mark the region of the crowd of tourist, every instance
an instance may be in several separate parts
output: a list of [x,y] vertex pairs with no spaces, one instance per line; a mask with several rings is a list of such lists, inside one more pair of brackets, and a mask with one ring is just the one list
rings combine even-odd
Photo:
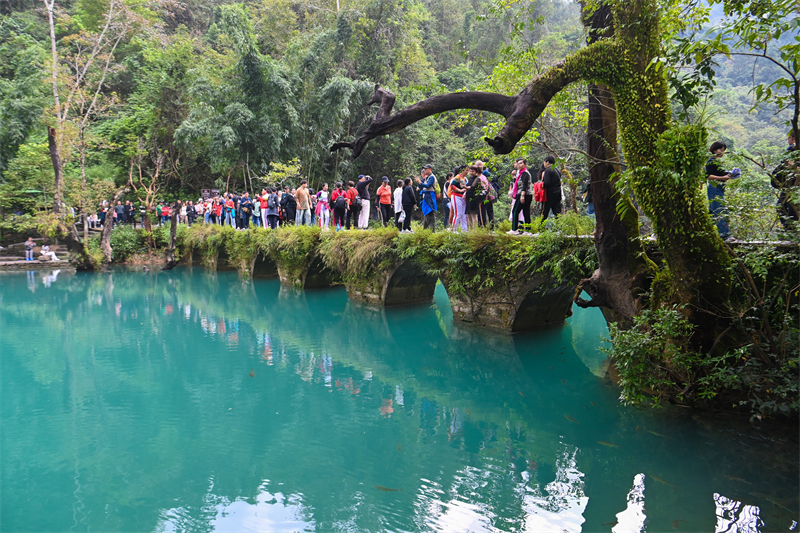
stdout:
[[[323,185],[317,192],[309,188],[307,180],[301,180],[299,187],[266,187],[251,197],[249,192],[229,192],[195,201],[159,202],[149,209],[159,225],[168,223],[174,213],[180,223],[191,225],[195,223],[226,225],[240,230],[261,226],[275,229],[280,225],[317,225],[324,229],[367,229],[371,218],[378,220],[383,226],[394,225],[402,232],[411,232],[411,222],[416,210],[421,211],[423,227],[435,231],[437,227],[437,212],[444,219],[439,224],[449,230],[464,231],[477,227],[495,228],[494,206],[500,195],[500,185],[479,160],[472,164],[456,167],[442,179],[437,178],[431,165],[424,165],[419,175],[392,182],[386,175],[378,182],[368,175],[359,175],[356,180]],[[560,172],[553,166],[555,158],[549,156],[537,171],[531,171],[525,158],[516,160],[508,193],[512,203],[512,234],[519,234],[531,224],[531,207],[534,203],[544,220],[551,213],[557,217],[562,211],[562,189]],[[144,225],[147,210],[143,204],[118,201],[116,205],[102,204],[97,214],[92,214],[89,219],[90,227],[100,228],[109,220],[114,226],[121,224]]]

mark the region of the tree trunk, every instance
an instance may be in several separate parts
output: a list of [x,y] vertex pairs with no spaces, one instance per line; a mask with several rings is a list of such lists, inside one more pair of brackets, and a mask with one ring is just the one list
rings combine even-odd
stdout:
[[81,124],[80,133],[80,165],[82,181],[80,208],[83,220],[83,238],[84,242],[88,242],[89,235],[88,222],[88,213],[86,209],[86,183],[85,160],[86,145],[84,135],[84,128]]
[[176,237],[178,221],[178,214],[182,206],[181,202],[177,202],[171,211],[171,220],[169,245],[166,253],[167,263],[162,270],[170,270],[177,265],[175,254]]
[[106,263],[108,264],[112,262],[113,254],[113,250],[110,241],[111,232],[113,227],[113,209],[117,202],[128,189],[126,188],[118,191],[110,202],[111,209],[106,214],[103,230],[102,230],[100,247]]
[[[609,322],[616,322],[621,328],[629,328],[633,323],[632,318],[644,307],[643,296],[649,285],[650,265],[638,239],[638,213],[631,204],[622,218],[616,208],[621,198],[614,185],[614,180],[621,172],[618,150],[616,102],[610,90],[605,86],[593,84],[589,87],[589,96],[587,134],[587,150],[592,159],[590,163],[590,185],[596,213],[595,242],[599,266],[590,278],[581,281],[580,288],[592,297],[588,302],[576,294],[576,304],[581,307],[600,307]],[[588,31],[588,44],[595,42],[600,38],[613,36],[612,13],[607,3],[591,12],[584,5],[584,22]],[[629,204],[629,199],[623,199]]]
[[48,141],[50,154],[55,176],[55,187],[53,213],[57,215],[61,214],[64,206],[63,197],[63,178],[62,167],[59,150],[56,137],[56,130],[52,127],[48,127]]

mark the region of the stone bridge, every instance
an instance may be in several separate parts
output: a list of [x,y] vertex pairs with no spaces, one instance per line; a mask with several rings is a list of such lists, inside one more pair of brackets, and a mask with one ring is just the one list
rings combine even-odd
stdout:
[[[245,256],[237,256],[234,247],[220,246],[214,254],[205,249],[200,260],[197,249],[186,247],[181,252],[182,264],[202,266],[214,270],[237,269],[243,278],[278,278],[286,289],[307,290],[344,285],[351,301],[371,306],[383,307],[431,303],[437,283],[442,283],[448,294],[456,321],[511,332],[517,332],[562,324],[571,313],[574,295],[579,280],[592,272],[593,266],[559,279],[545,272],[532,272],[530,267],[513,265],[505,253],[505,259],[495,261],[490,254],[486,254],[488,264],[463,269],[458,264],[447,266],[430,254],[419,254],[409,257],[398,253],[404,239],[470,239],[459,234],[426,237],[410,235],[395,235],[384,251],[373,252],[376,268],[348,271],[329,259],[324,243],[329,239],[338,239],[359,253],[358,242],[346,243],[346,239],[357,241],[361,233],[353,231],[334,235],[320,232],[318,244],[310,247],[305,255],[295,255],[289,260],[270,245],[255,247],[255,252]],[[569,253],[587,256],[595,253],[591,238],[563,238]],[[519,242],[532,241],[529,237],[487,236],[484,245],[518,246]],[[273,232],[278,235],[296,230],[289,229]],[[437,240],[428,247],[440,246]],[[474,283],[470,279],[482,279]]]

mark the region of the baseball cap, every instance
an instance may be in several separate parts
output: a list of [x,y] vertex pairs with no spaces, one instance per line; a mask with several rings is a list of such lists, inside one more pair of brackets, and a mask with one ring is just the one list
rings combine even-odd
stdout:
[[432,166],[429,164],[427,164],[422,167],[424,169],[432,169]]

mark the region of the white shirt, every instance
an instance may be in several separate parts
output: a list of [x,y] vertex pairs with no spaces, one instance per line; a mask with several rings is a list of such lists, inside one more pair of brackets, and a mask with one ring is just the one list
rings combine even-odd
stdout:
[[394,199],[394,208],[395,212],[402,212],[402,187],[397,187],[393,193]]

